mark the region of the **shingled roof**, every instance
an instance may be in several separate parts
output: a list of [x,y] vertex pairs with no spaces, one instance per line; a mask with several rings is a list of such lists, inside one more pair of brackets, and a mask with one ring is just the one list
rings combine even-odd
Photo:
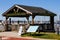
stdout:
[[33,13],[34,14],[35,13],[39,15],[40,14],[46,14],[47,16],[47,14],[56,16],[56,14],[43,8],[41,7],[37,7],[31,6],[19,5],[17,5]]
[[3,16],[7,15],[7,13],[15,7],[18,7],[22,9],[27,12],[31,13],[31,15],[37,15],[41,16],[39,15],[44,16],[56,16],[56,14],[43,8],[39,7],[30,6],[20,5],[17,4],[13,6],[5,12],[4,11]]

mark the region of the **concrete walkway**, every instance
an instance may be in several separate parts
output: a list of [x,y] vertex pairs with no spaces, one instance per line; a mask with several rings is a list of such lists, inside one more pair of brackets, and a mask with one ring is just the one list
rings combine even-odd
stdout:
[[20,37],[17,32],[0,32],[0,36],[12,37]]
[[54,39],[45,39],[37,38],[27,37],[23,37],[19,36],[17,32],[0,32],[0,36],[4,36],[8,38],[11,37],[17,38],[21,38],[26,39],[24,38],[28,39],[39,40],[56,40]]

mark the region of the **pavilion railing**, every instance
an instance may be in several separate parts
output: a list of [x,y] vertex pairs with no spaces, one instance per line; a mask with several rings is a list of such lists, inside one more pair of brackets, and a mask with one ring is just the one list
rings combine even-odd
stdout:
[[[22,24],[27,24],[28,22],[26,21],[11,21],[11,24],[19,24],[17,23]],[[34,24],[39,24],[46,23],[50,23],[50,21],[34,21]],[[32,21],[29,21],[29,23],[30,24],[32,24]],[[9,25],[9,20],[8,23]]]

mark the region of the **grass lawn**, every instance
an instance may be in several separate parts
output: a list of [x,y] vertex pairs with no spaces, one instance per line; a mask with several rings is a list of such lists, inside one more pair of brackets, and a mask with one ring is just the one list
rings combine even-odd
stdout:
[[23,37],[30,36],[28,37],[40,38],[51,39],[56,39],[60,40],[60,35],[54,34],[56,33],[50,33],[44,32],[36,33],[38,32],[34,33],[30,33],[22,34]]

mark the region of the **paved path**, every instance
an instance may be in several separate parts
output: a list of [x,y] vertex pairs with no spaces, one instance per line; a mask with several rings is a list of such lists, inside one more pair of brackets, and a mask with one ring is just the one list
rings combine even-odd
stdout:
[[33,40],[35,39],[30,39],[24,38],[20,38],[8,37],[0,37],[0,40]]
[[[36,38],[14,38],[14,37],[0,37],[0,40],[49,40],[49,39],[36,39]],[[51,40],[51,39],[50,39]],[[53,39],[52,39],[53,40]]]
[[52,39],[45,39],[37,38],[27,37],[23,37],[19,36],[17,32],[0,32],[0,38],[2,38],[4,40],[4,39],[11,40],[54,40]]
[[0,32],[0,36],[12,37],[20,37],[17,32]]

